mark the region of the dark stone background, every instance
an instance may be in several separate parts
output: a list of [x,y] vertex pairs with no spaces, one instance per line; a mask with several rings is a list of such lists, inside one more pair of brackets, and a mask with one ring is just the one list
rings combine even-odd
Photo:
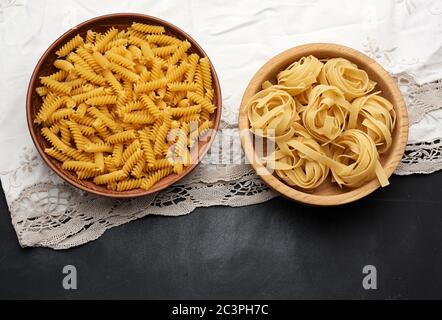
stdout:
[[[169,218],[150,216],[110,230],[97,240],[77,248],[61,251],[42,248],[21,249],[18,244],[3,194],[0,200],[0,298],[120,298],[225,299],[360,298],[400,299],[407,298],[442,298],[442,171],[431,175],[395,176],[391,179],[391,185],[356,203],[334,208],[318,208],[305,206],[280,198],[261,204],[239,208],[221,207],[201,208],[186,216]],[[67,291],[62,288],[62,267],[69,264],[76,265],[78,273],[78,291]],[[362,267],[369,264],[376,265],[378,274],[378,290],[365,291],[362,287]]]

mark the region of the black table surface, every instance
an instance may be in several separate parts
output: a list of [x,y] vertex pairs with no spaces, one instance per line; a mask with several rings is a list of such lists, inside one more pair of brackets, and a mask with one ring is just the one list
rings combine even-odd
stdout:
[[[93,298],[198,299],[283,299],[312,298],[387,299],[442,298],[442,171],[431,175],[393,176],[390,186],[352,204],[338,207],[320,208],[301,205],[279,197],[265,203],[243,207],[221,207],[199,208],[187,216],[175,217],[150,216],[110,230],[97,240],[77,248],[59,251],[43,248],[20,248],[13,229],[6,203],[2,194],[0,218],[0,298],[58,298],[62,299]],[[64,265],[75,265],[79,281],[77,290],[64,290],[62,284]],[[374,265],[377,271],[377,290],[365,290],[362,285],[364,265]]]

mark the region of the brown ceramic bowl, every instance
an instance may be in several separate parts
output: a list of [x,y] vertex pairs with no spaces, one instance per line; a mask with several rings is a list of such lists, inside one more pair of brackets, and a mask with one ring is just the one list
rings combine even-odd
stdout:
[[316,43],[299,46],[285,51],[268,61],[254,76],[247,87],[242,100],[239,118],[239,125],[242,146],[248,159],[261,178],[273,189],[290,199],[312,205],[338,205],[351,202],[361,198],[376,190],[380,185],[376,178],[357,188],[351,189],[338,187],[336,183],[332,183],[330,178],[314,190],[306,191],[289,186],[270,173],[268,169],[259,161],[254,149],[252,136],[249,132],[249,122],[245,106],[254,94],[261,90],[261,86],[264,81],[269,80],[275,83],[276,75],[295,61],[304,56],[312,55],[320,59],[342,57],[354,63],[360,68],[366,71],[371,79],[378,82],[374,91],[382,91],[381,95],[387,99],[393,104],[397,117],[396,126],[392,135],[393,143],[389,150],[381,155],[380,162],[389,178],[402,158],[406,146],[408,135],[408,119],[407,110],[401,94],[394,80],[379,64],[359,51],[341,45],[322,43]]
[[[61,163],[47,155],[43,150],[50,145],[46,141],[42,136],[39,127],[33,121],[42,103],[41,98],[36,94],[35,90],[39,85],[39,77],[51,74],[56,71],[53,63],[57,57],[55,53],[59,48],[75,35],[79,34],[85,37],[87,30],[104,31],[111,27],[122,29],[126,28],[134,22],[144,23],[154,25],[163,25],[166,29],[166,34],[172,35],[180,39],[186,39],[193,45],[189,51],[196,53],[203,57],[208,56],[197,42],[191,37],[179,28],[168,22],[152,16],[130,13],[121,13],[101,16],[88,20],[69,30],[57,39],[45,52],[38,62],[32,75],[28,88],[26,105],[28,126],[35,145],[40,155],[49,167],[56,172],[59,176],[72,185],[85,191],[104,196],[118,198],[129,198],[147,195],[162,190],[175,183],[191,172],[199,163],[195,163],[185,169],[181,175],[173,174],[164,178],[156,184],[149,190],[137,189],[121,192],[110,190],[103,186],[96,185],[90,180],[79,180],[74,173],[61,169]],[[219,82],[213,65],[211,64],[215,97],[216,112],[212,115],[212,120],[214,124],[214,133],[218,130],[221,113],[221,92]],[[214,138],[213,135],[204,141],[200,141],[198,151],[198,161],[206,154]]]

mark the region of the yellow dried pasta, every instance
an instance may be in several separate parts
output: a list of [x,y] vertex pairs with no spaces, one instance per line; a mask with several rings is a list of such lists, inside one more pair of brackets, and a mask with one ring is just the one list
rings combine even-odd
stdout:
[[[266,80],[262,85],[263,89],[254,95],[246,105],[251,130],[254,135],[273,140],[274,149],[260,159],[279,178],[288,185],[307,190],[316,189],[331,175],[333,181],[340,187],[355,188],[376,177],[382,187],[388,185],[388,180],[379,160],[379,154],[387,151],[392,143],[392,133],[395,127],[396,117],[393,105],[378,92],[370,94],[376,84],[369,79],[367,73],[346,59],[338,58],[320,60],[312,56],[307,56],[296,61],[284,70],[278,73],[276,84]],[[194,92],[187,95],[193,98]],[[203,103],[200,95],[198,102]]]
[[144,180],[143,180],[141,184],[141,188],[147,190],[151,188],[152,186],[163,178],[169,175],[173,172],[173,168],[165,168],[154,172],[150,175]]
[[84,44],[83,38],[79,35],[76,36],[70,40],[59,49],[56,53],[58,57],[63,57],[67,55],[73,50],[83,44]]
[[161,34],[165,33],[165,28],[162,26],[153,25],[149,25],[141,23],[136,23],[135,21],[131,26],[131,28],[137,31],[138,31],[149,34]]
[[[54,66],[58,71],[40,78],[41,85],[35,90],[43,101],[33,121],[41,126],[41,134],[49,144],[44,153],[61,163],[62,169],[73,171],[79,179],[92,181],[97,184],[119,192],[140,188],[149,189],[166,176],[175,173],[180,175],[190,163],[190,149],[195,140],[214,126],[210,119],[215,111],[212,72],[209,60],[193,52],[191,43],[169,34],[164,26],[134,22],[129,28],[120,30],[113,26],[104,32],[88,30],[85,37],[77,35],[58,49]],[[371,101],[361,103],[357,116],[368,111],[366,105],[371,105]],[[195,131],[191,133],[191,123],[195,123]],[[371,126],[367,128],[368,134],[373,134]]]

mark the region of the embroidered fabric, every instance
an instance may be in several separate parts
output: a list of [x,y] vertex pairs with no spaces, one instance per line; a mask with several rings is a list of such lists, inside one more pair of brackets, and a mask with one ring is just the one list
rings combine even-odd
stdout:
[[420,174],[428,174],[436,171],[442,169],[442,139],[437,139],[429,142],[420,142],[408,144],[404,155],[398,168],[396,169],[395,174],[400,175],[407,175],[419,173]]
[[426,114],[432,111],[442,108],[442,80],[432,82],[421,85],[418,85],[410,74],[405,73],[401,73],[395,76],[395,77],[406,102],[408,110],[409,124],[411,126],[421,121]]
[[68,185],[61,183],[42,182],[25,188],[17,199],[10,206],[12,222],[17,234],[21,246],[39,246],[50,247],[54,249],[65,249],[80,245],[98,238],[108,229],[145,216],[149,214],[171,216],[185,215],[191,212],[197,207],[204,207],[216,205],[235,206],[242,206],[264,202],[276,196],[274,192],[268,189],[260,179],[249,170],[238,170],[238,178],[228,181],[215,181],[211,183],[196,182],[179,184],[172,187],[163,192],[145,197],[127,200],[115,200],[86,194]]
[[[0,159],[0,176],[11,214],[11,218],[21,246],[41,246],[64,250],[99,238],[106,230],[151,214],[173,216],[188,214],[196,208],[218,205],[231,206],[243,206],[266,201],[278,195],[265,185],[244,160],[235,130],[240,99],[247,81],[260,66],[273,55],[289,47],[308,42],[337,42],[361,50],[378,61],[396,77],[408,107],[411,128],[409,144],[396,174],[430,173],[442,169],[442,83],[441,78],[440,21],[437,16],[442,14],[439,1],[418,2],[414,0],[396,0],[392,6],[385,6],[384,1],[362,2],[346,9],[354,9],[349,16],[355,20],[343,21],[342,11],[333,11],[336,6],[331,1],[285,1],[239,2],[222,4],[218,1],[204,0],[158,2],[109,0],[105,2],[64,1],[61,9],[57,1],[0,0],[0,35],[5,46],[0,64],[10,82],[0,88],[9,88],[2,93],[0,122],[1,126],[0,147],[10,153],[7,159]],[[222,134],[202,163],[188,176],[177,184],[162,192],[145,197],[128,200],[114,200],[88,194],[71,187],[46,167],[38,155],[27,133],[23,104],[29,74],[41,53],[58,33],[92,16],[111,12],[136,12],[152,14],[174,22],[194,36],[206,50],[217,68],[223,90]],[[225,139],[237,149],[228,160],[219,147]],[[420,33],[413,32],[415,25],[420,25]],[[207,161],[211,158],[217,158],[218,162]],[[301,21],[294,25],[289,21]],[[400,25],[400,32],[394,27]]]

